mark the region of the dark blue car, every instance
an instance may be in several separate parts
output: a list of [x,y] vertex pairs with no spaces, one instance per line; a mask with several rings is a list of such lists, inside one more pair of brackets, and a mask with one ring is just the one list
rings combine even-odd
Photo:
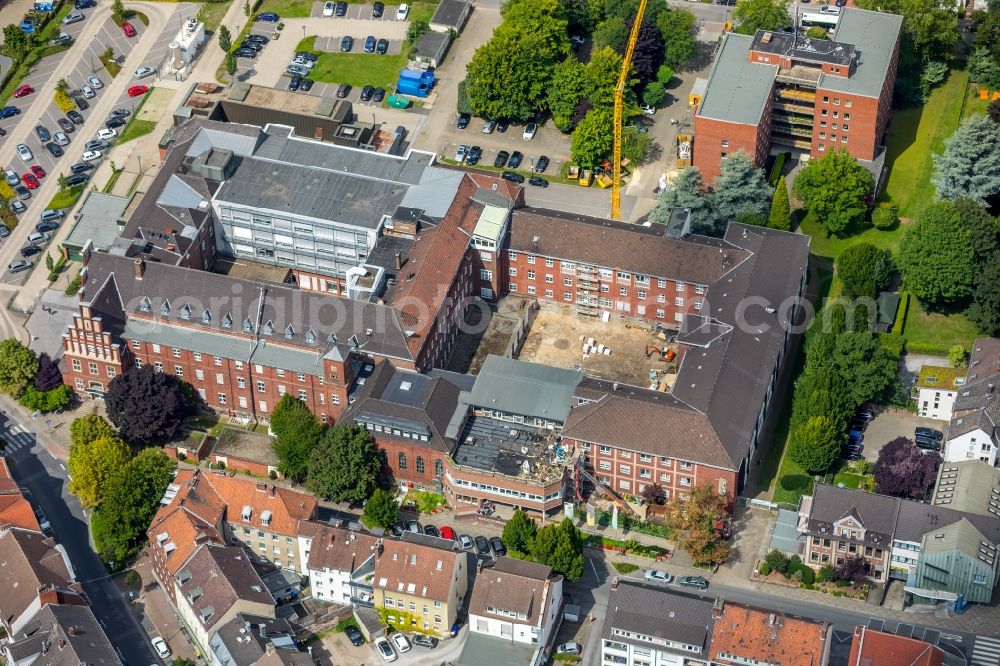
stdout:
[[76,0],[74,7],[75,9],[80,10],[89,8],[93,8],[97,6],[96,0]]
[[280,18],[279,15],[273,12],[268,12],[257,15],[256,21],[275,22],[279,22]]
[[11,106],[6,106],[0,109],[0,119],[10,118],[14,116],[19,115],[20,111],[17,107]]
[[863,433],[859,431],[855,430],[850,430],[848,433],[850,441],[853,443],[859,443],[863,441],[864,437]]

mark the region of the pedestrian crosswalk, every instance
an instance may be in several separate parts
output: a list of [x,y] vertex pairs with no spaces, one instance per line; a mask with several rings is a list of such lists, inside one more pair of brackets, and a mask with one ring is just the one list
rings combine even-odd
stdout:
[[1000,666],[1000,638],[992,638],[981,636],[977,636],[972,650],[971,663],[974,666]]
[[944,632],[940,632],[940,639],[952,642],[958,643],[962,642],[963,638],[960,634],[956,634]]
[[6,444],[3,448],[4,455],[11,455],[22,449],[28,449],[32,447],[36,440],[35,434],[27,429],[26,424],[20,424],[0,431],[0,435],[6,440]]

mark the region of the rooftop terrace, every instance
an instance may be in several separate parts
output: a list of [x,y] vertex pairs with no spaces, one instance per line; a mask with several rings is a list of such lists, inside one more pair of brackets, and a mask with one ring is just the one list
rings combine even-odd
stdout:
[[562,458],[557,455],[557,448],[552,431],[543,431],[530,426],[473,415],[467,421],[453,456],[458,464],[489,473],[493,473],[536,483],[549,483],[559,479],[563,472]]

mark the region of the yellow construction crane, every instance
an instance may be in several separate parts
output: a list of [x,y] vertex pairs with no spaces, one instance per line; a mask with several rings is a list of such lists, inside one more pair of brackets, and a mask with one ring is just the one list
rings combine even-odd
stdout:
[[613,134],[614,138],[613,149],[611,207],[611,217],[615,220],[620,219],[621,177],[621,155],[623,112],[623,97],[639,32],[648,0],[640,0],[627,45],[618,82],[615,90],[613,124]]

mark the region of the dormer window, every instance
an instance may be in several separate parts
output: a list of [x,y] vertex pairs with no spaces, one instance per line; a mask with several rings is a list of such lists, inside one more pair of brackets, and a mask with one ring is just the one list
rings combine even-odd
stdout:
[[210,324],[212,318],[210,310],[204,309],[202,316],[202,323],[208,325],[206,324]]
[[268,320],[265,325],[263,330],[264,334],[269,335],[274,335],[274,327],[272,321]]
[[167,316],[170,311],[170,307],[169,300],[165,300],[161,307],[160,312],[160,316]]
[[148,297],[144,296],[140,302],[139,307],[139,311],[147,313],[151,310],[151,303]]
[[227,329],[231,328],[233,323],[233,319],[230,313],[226,313],[222,320],[222,326]]
[[289,324],[286,328],[284,332],[284,334],[285,338],[290,339],[294,337],[294,330],[291,324]]
[[316,334],[313,329],[309,329],[305,336],[305,342],[312,343],[316,341]]
[[265,510],[261,515],[261,522],[262,526],[268,526],[271,520],[272,514],[270,510]]
[[243,325],[243,332],[248,333],[252,331],[253,327],[252,321],[249,316],[244,319]]
[[191,315],[191,309],[189,305],[185,304],[181,309],[180,313],[180,317],[185,320],[189,320]]
[[245,505],[242,510],[241,516],[243,521],[250,521],[252,514],[252,507],[249,505]]

